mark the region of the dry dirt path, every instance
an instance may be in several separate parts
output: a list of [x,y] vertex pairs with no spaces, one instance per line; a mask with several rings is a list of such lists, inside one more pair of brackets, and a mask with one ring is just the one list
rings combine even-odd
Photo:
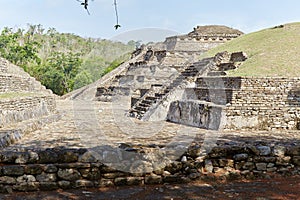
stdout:
[[226,183],[211,183],[195,182],[184,185],[162,185],[140,186],[129,187],[111,188],[92,189],[72,190],[62,191],[64,190],[24,193],[4,194],[0,194],[0,199],[3,200],[122,200],[136,200],[172,200],[209,200],[213,199],[224,200],[228,200],[232,199],[239,200],[296,200],[300,199],[300,181],[299,177],[290,177],[288,178],[280,178],[269,180],[241,181]]

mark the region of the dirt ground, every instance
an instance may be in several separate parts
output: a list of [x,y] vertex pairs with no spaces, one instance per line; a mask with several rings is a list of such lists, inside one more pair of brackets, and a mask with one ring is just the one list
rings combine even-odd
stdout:
[[200,181],[182,185],[177,184],[173,185],[154,185],[125,187],[111,188],[89,189],[84,189],[45,191],[21,193],[7,194],[0,194],[0,200],[34,200],[36,199],[43,200],[107,200],[113,199],[115,200],[127,199],[129,200],[133,199],[158,200],[203,200],[218,199],[225,200],[229,199],[242,200],[252,199],[259,200],[292,200],[300,199],[300,177],[294,177],[267,179],[251,181],[247,180],[222,183],[216,183],[212,182],[206,183]]

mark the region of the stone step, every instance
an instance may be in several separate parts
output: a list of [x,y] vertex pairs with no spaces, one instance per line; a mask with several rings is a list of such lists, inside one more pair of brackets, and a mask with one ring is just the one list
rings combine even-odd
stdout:
[[58,113],[54,113],[49,115],[20,122],[0,129],[0,148],[4,148],[16,142],[21,139],[25,135],[42,128],[47,124],[49,124],[57,121],[61,119],[62,115]]
[[152,104],[152,101],[151,100],[141,100],[143,101],[140,103],[146,104],[150,104],[148,105]]
[[143,114],[146,112],[144,111],[138,110],[135,108],[133,109],[132,110],[131,108],[130,113]]
[[145,112],[150,108],[148,107],[144,107],[140,105],[139,105],[135,107],[135,110],[140,111],[145,111]]
[[155,93],[155,97],[159,97],[160,98],[166,95],[164,94],[166,93]]
[[158,99],[159,99],[159,97],[148,96],[144,99],[148,100],[155,101]]
[[206,75],[211,76],[225,76],[228,74],[226,72],[222,71],[214,71],[210,72]]
[[146,107],[150,107],[152,105],[150,104],[139,103],[138,106]]

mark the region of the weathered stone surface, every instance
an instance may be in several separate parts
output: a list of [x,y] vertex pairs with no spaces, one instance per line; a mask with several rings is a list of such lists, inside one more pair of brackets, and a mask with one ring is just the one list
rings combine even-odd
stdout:
[[138,162],[134,162],[130,167],[130,171],[132,174],[136,174],[137,176],[152,172],[154,170],[153,167],[152,163],[150,162],[144,161],[140,161]]
[[77,170],[73,169],[59,169],[57,173],[58,177],[64,180],[70,181],[74,181],[79,179],[80,178],[80,174]]
[[92,187],[94,186],[94,183],[92,181],[86,180],[77,180],[75,183],[75,187],[77,188],[81,188]]
[[48,191],[51,190],[55,190],[59,188],[58,184],[55,182],[40,182],[39,185],[39,189],[42,190]]
[[142,185],[144,182],[144,178],[142,177],[118,177],[120,178],[116,178],[115,177],[114,182],[116,186],[133,185]]
[[88,151],[83,154],[84,155],[79,156],[79,157],[78,161],[81,162],[85,163],[84,162],[90,163],[99,161],[98,160],[98,157],[96,153],[92,151]]
[[79,169],[80,173],[81,173],[82,177],[87,178],[89,180],[96,180],[100,179],[101,176],[100,169],[95,167],[93,168]]
[[58,157],[57,153],[52,150],[46,150],[38,152],[39,156],[39,163],[47,164],[48,163],[57,163],[58,161]]
[[79,169],[84,168],[90,168],[91,166],[91,164],[89,163],[84,163],[76,162],[74,163],[68,163],[56,164],[55,166],[62,169],[69,168]]
[[277,158],[275,157],[273,157],[269,156],[271,157],[259,156],[255,156],[253,159],[254,162],[266,162],[271,163],[272,162],[276,162]]
[[102,177],[108,179],[114,179],[118,177],[124,177],[128,174],[127,173],[119,172],[114,172],[112,173],[108,173],[102,174]]
[[46,165],[44,171],[48,173],[54,173],[58,171],[58,169],[55,165],[51,164],[47,164],[49,165]]
[[62,151],[58,156],[59,161],[62,163],[68,163],[77,162],[78,160],[78,153],[75,152],[70,150],[64,150],[66,151]]
[[101,187],[109,187],[114,186],[114,180],[112,179],[106,179],[102,178],[98,183],[98,186]]
[[233,167],[234,165],[234,160],[230,159],[220,159],[219,162],[219,166],[222,167]]
[[263,156],[267,156],[271,154],[271,148],[268,146],[258,146],[257,148],[259,152],[259,155]]
[[200,177],[201,174],[199,173],[192,173],[188,175],[188,179],[189,178],[192,180],[194,180]]
[[40,182],[55,182],[57,179],[57,177],[55,173],[50,174],[46,173],[42,173],[42,174],[36,176],[37,181]]
[[282,157],[278,157],[276,163],[277,165],[281,165],[285,166],[288,165],[291,159],[291,157],[290,156],[286,156],[284,157],[280,158]]
[[284,157],[286,152],[286,147],[282,146],[275,146],[273,150],[274,155],[280,157]]
[[17,164],[23,164],[28,163],[29,159],[30,159],[30,155],[28,153],[24,152],[20,152],[19,154],[18,152],[15,162]]
[[213,164],[211,160],[205,160],[205,171],[211,173],[213,172],[213,168],[214,168]]
[[296,145],[298,146],[291,146],[287,147],[287,149],[286,154],[292,156],[300,156],[300,146]]
[[176,175],[171,175],[163,177],[163,182],[166,183],[183,183],[184,181],[182,178],[182,176]]
[[19,191],[37,191],[39,187],[39,183],[33,182],[29,182],[27,183],[23,183],[16,185],[13,186],[13,189]]
[[161,184],[163,181],[162,177],[158,175],[152,174],[150,176],[146,176],[145,179],[145,184]]
[[11,185],[16,183],[16,178],[7,176],[1,176],[0,179],[0,184],[10,184]]
[[25,174],[33,174],[31,175],[41,174],[43,170],[43,166],[42,165],[34,164],[29,164],[31,165],[26,165],[25,168]]
[[293,159],[293,163],[298,166],[300,166],[300,156],[294,156]]
[[63,189],[69,189],[73,186],[71,186],[71,182],[69,181],[58,181],[58,186]]
[[236,161],[240,161],[245,160],[250,156],[247,154],[243,153],[241,154],[237,154],[233,156],[233,159]]
[[256,164],[256,169],[259,171],[263,171],[267,170],[267,163],[256,163],[255,166]]
[[165,167],[164,169],[172,174],[173,174],[180,171],[181,170],[183,166],[181,162],[174,161],[176,162],[173,162]]
[[9,175],[14,176],[20,176],[24,174],[25,170],[24,171],[24,166],[3,166],[2,171],[3,169],[3,174],[9,176]]
[[243,169],[248,170],[253,170],[255,167],[253,162],[246,162],[242,167]]
[[7,152],[1,152],[0,157],[0,162],[3,163],[15,163],[15,160],[17,157],[18,156],[16,152],[9,151]]
[[36,182],[36,178],[32,175],[25,175],[18,177],[17,180],[18,183],[35,182]]

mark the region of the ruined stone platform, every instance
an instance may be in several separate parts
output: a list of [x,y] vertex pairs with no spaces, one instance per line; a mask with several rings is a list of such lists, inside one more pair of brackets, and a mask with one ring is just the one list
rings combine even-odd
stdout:
[[[300,174],[300,131],[232,131],[222,132],[206,130],[167,122],[143,122],[133,118],[123,118],[124,108],[123,102],[114,103],[102,102],[59,100],[57,104],[58,111],[62,116],[61,120],[44,126],[43,128],[26,135],[14,144],[0,150],[0,193],[19,191],[30,191],[95,187],[173,183],[185,183],[195,180],[205,180],[209,178],[231,179],[264,177],[271,177],[276,174],[291,175]],[[134,126],[129,125],[134,122]]]
[[[79,123],[81,119],[75,119],[74,114],[84,108],[80,107],[76,108],[75,101],[65,100],[61,100],[57,102],[58,111],[62,115],[61,120],[47,125],[41,129],[26,135],[20,140],[5,149],[6,150],[37,149],[42,149],[59,147],[70,148],[87,148],[91,147],[88,138],[100,137],[93,146],[109,145],[116,146],[122,143],[126,143],[136,145],[149,145],[154,144],[162,146],[166,145],[179,135],[184,137],[186,134],[188,137],[188,141],[194,140],[201,140],[213,133],[218,141],[225,141],[229,140],[233,142],[238,142],[250,140],[270,142],[275,141],[293,141],[300,140],[300,131],[287,130],[273,131],[251,131],[247,130],[243,131],[212,131],[178,124],[164,121],[158,122],[145,122],[124,116],[124,118],[119,118],[118,108],[111,109],[116,105],[110,102],[87,102],[95,104],[95,106],[89,107],[93,110],[85,110],[85,113],[90,114],[96,113],[98,122],[95,129],[101,132],[89,132],[86,127],[81,128]],[[119,121],[127,118],[128,121]],[[88,133],[92,134],[88,137]],[[129,122],[133,124],[126,124]],[[84,121],[80,123],[86,123]]]

